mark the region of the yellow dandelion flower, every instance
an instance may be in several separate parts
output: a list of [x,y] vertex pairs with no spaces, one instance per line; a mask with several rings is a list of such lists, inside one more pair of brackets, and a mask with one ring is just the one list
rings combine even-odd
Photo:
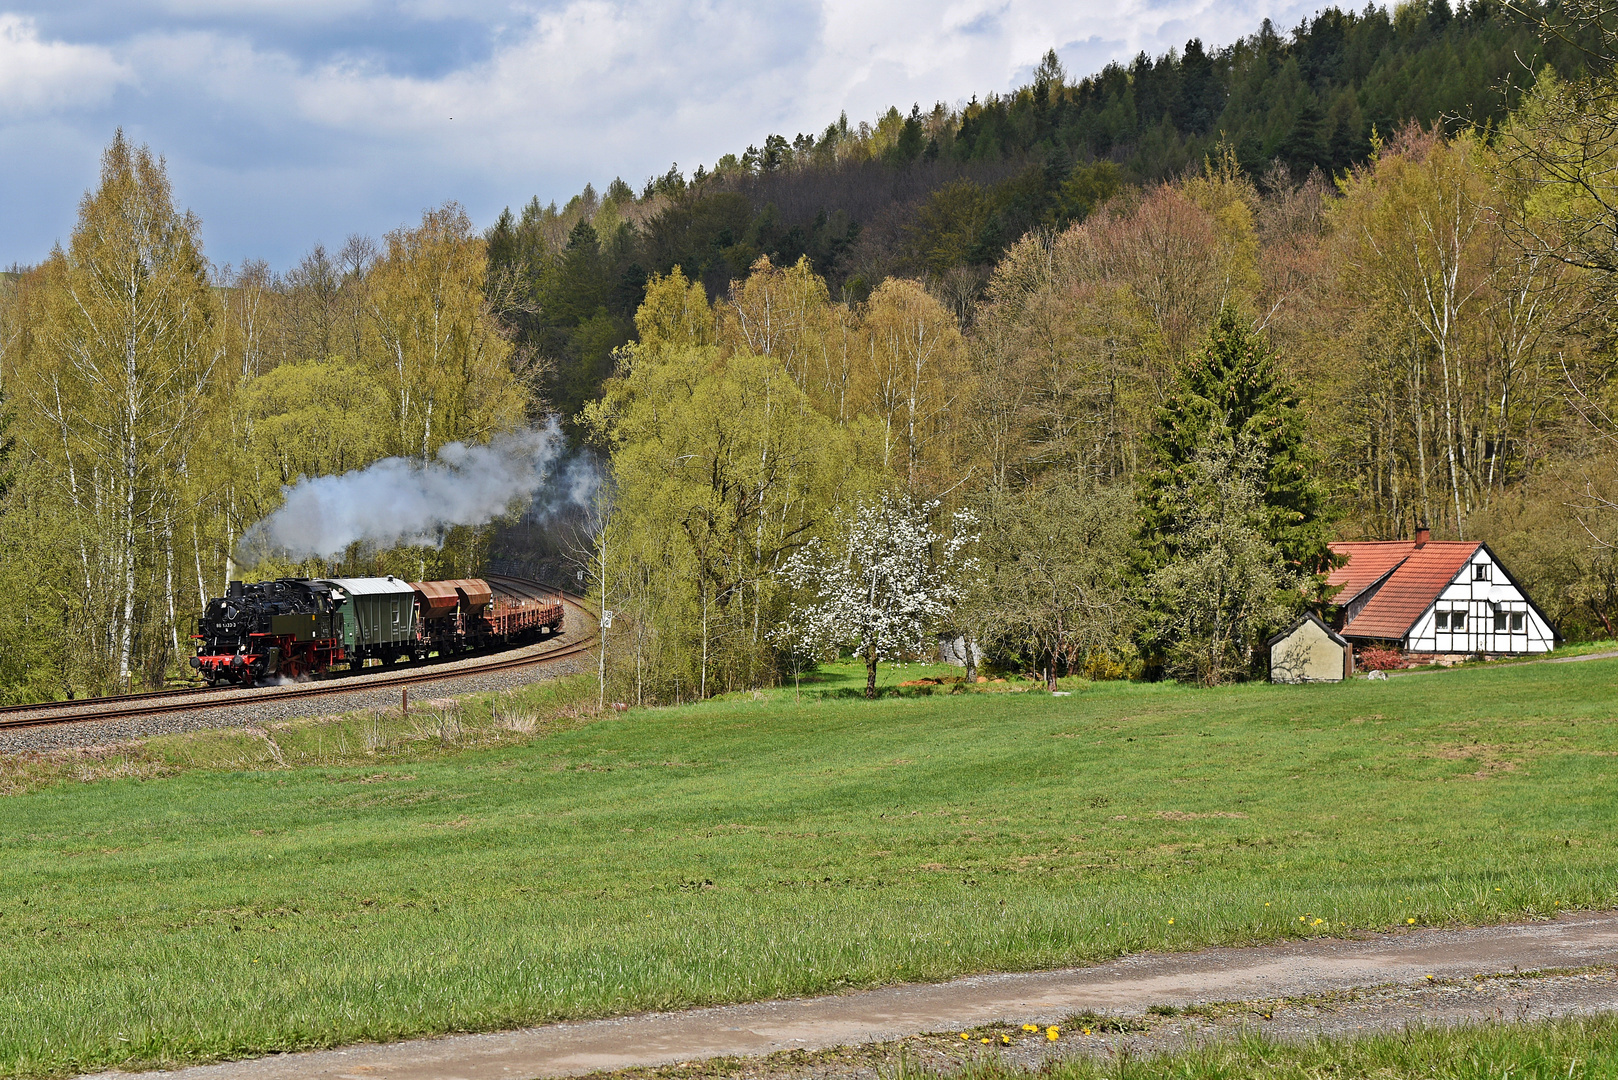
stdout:
[[1415,918],[1407,918],[1407,925],[1411,925],[1415,924],[1416,920]]
[[1168,919],[1168,924],[1172,925],[1175,921],[1172,917]]
[[969,1033],[965,1032],[960,1032],[959,1037],[964,1041],[969,1041],[970,1037]]
[[1083,1035],[1088,1036],[1092,1034],[1091,1029],[1085,1028],[1082,1032]]
[[1426,981],[1430,982],[1435,981],[1435,975],[1429,974],[1425,976]]
[[1046,1029],[1046,1036],[1049,1041],[1056,1041],[1059,1037],[1060,1031],[1058,1027],[1053,1025]]
[[1000,1038],[1002,1045],[1011,1045],[1011,1037],[1003,1033]]
[[1023,1031],[1032,1033],[1039,1030],[1038,1026],[1033,1024],[1025,1023],[1022,1027]]
[[987,1045],[991,1043],[991,1039],[987,1037],[983,1037],[980,1041],[982,1044]]

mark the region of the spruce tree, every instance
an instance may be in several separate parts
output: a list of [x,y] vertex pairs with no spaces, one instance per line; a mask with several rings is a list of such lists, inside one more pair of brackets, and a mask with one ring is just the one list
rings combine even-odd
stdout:
[[1311,168],[1329,166],[1323,113],[1312,95],[1308,95],[1301,104],[1292,125],[1277,151],[1279,156],[1287,162],[1294,175],[1300,178],[1308,174]]
[[1176,386],[1159,409],[1155,428],[1146,439],[1151,461],[1141,491],[1143,546],[1148,571],[1157,569],[1175,558],[1187,523],[1181,520],[1183,501],[1173,496],[1187,483],[1198,455],[1216,452],[1231,459],[1253,457],[1263,478],[1263,533],[1289,566],[1304,574],[1318,574],[1330,569],[1325,494],[1305,438],[1305,422],[1295,393],[1284,379],[1265,340],[1246,326],[1234,307],[1223,306],[1203,347],[1179,372]]

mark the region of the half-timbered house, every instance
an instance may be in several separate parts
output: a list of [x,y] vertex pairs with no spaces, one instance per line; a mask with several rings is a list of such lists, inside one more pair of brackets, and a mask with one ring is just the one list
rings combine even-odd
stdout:
[[1328,577],[1328,586],[1339,587],[1332,600],[1340,613],[1333,628],[1354,645],[1387,645],[1415,654],[1450,655],[1498,655],[1548,652],[1555,645],[1556,630],[1485,544],[1477,541],[1431,541],[1427,529],[1420,529],[1411,541],[1333,543],[1330,549],[1347,560]]

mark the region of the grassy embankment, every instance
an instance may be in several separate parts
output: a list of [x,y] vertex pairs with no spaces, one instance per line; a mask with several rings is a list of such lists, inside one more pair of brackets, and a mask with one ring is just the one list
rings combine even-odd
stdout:
[[[1395,1080],[1610,1080],[1618,1075],[1618,1018],[1604,1016],[1539,1023],[1416,1029],[1393,1035],[1322,1039],[1303,1044],[1287,1044],[1251,1036],[1184,1053],[1116,1060],[1082,1059],[1062,1062],[1038,1072],[1006,1067],[986,1058],[955,1073],[956,1080],[1265,1080],[1316,1080],[1358,1078]],[[891,1072],[895,1080],[935,1080],[935,1074],[902,1065]]]
[[[1164,685],[1100,684],[1057,699],[1038,692],[855,700],[837,696],[856,676],[845,670],[828,683],[680,709],[636,711],[585,723],[554,688],[502,704],[501,726],[489,725],[487,700],[413,717],[414,739],[374,717],[157,740],[123,758],[8,765],[0,779],[23,793],[0,799],[0,1074],[38,1074],[187,1060],[867,985],[1092,961],[1128,952],[1432,923],[1480,922],[1618,903],[1618,661],[1599,660],[1294,688],[1258,685],[1207,691]],[[50,782],[62,774],[128,773],[126,779]]]
[[[1140,1022],[1106,1017],[1074,1017],[1069,1023],[1094,1025],[1084,1036],[1071,1027],[1061,1033],[1068,1053],[1037,1069],[1011,1064],[1000,1054],[998,1033],[1044,1045],[1045,1031],[1026,1032],[1015,1025],[971,1029],[969,1040],[957,1045],[950,1033],[908,1038],[902,1041],[814,1051],[780,1051],[761,1059],[725,1058],[593,1075],[592,1080],[611,1075],[623,1080],[791,1080],[874,1075],[900,1080],[935,1080],[942,1073],[956,1080],[1366,1080],[1610,1080],[1618,1075],[1618,1016],[1606,1016],[1445,1028],[1416,1025],[1394,1034],[1327,1037],[1300,1043],[1276,1041],[1250,1028],[1194,1050],[1162,1053],[1131,1052],[1129,1042],[1117,1045],[1113,1028],[1137,1029]],[[1092,1055],[1072,1055],[1074,1041],[1091,1047]],[[992,1035],[989,1046],[978,1047],[978,1034]]]

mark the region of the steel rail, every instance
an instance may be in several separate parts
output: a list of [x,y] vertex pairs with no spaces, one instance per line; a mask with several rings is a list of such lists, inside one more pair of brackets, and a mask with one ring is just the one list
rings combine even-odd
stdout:
[[105,705],[112,702],[134,702],[211,692],[218,688],[206,687],[183,687],[174,689],[133,694],[61,700],[18,705],[0,706],[0,716],[11,714],[44,710],[61,711]]
[[[473,677],[550,662],[582,654],[595,645],[595,633],[580,641],[560,643],[555,648],[520,656],[510,656],[511,648],[488,654],[490,661],[446,670],[438,664],[364,673],[343,673],[311,683],[288,686],[242,688],[206,687],[0,708],[0,730],[147,717],[206,708],[234,708],[297,699],[402,687],[423,683]],[[523,579],[500,574],[490,576],[559,597],[576,612],[594,618],[579,596]],[[479,656],[441,657],[443,663],[465,664]],[[205,701],[188,700],[202,695],[216,695]],[[3,714],[21,712],[34,714],[7,717]],[[103,708],[98,712],[82,712],[97,705]],[[134,702],[135,708],[118,707]]]

